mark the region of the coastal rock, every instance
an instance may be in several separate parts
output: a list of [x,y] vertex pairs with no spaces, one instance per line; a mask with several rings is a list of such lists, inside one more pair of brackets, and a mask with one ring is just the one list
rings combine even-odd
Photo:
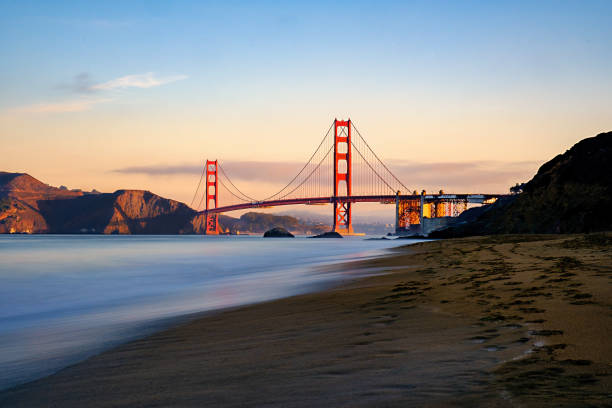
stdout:
[[536,175],[522,187],[522,193],[498,201],[491,205],[466,211],[454,226],[429,234],[434,238],[446,238],[479,235],[514,233],[576,233],[612,230],[612,141],[612,132],[608,132],[580,141],[564,153],[557,156],[540,167]]
[[288,238],[292,238],[295,236],[285,229],[280,227],[275,227],[265,232],[263,236],[264,238],[273,237]]
[[343,238],[343,236],[337,232],[333,231],[328,231],[330,232],[325,232],[321,234],[310,237],[311,238]]

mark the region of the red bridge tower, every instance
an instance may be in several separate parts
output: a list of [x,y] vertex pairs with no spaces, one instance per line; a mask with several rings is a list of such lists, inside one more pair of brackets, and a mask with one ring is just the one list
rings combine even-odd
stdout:
[[206,174],[205,195],[206,201],[205,224],[205,234],[210,235],[219,235],[218,215],[217,213],[209,214],[208,212],[209,208],[218,208],[218,185],[217,164],[217,160],[213,161],[206,160]]
[[345,189],[345,197],[352,196],[352,176],[351,141],[351,120],[343,121],[336,120],[334,122],[334,193],[334,220],[333,231],[346,235],[353,234],[351,210],[351,203],[345,200],[339,199],[341,192],[341,182],[344,181]]

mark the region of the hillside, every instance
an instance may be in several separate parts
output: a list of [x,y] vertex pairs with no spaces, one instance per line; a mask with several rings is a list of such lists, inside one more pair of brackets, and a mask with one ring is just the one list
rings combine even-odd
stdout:
[[60,189],[43,183],[27,174],[19,173],[0,172],[0,233],[15,232],[35,232],[48,230],[47,220],[40,214],[39,203],[50,200],[60,200],[79,197],[84,193]]
[[313,233],[319,233],[330,228],[328,226],[320,225],[305,225],[297,219],[291,216],[278,216],[270,214],[258,213],[254,212],[250,212],[242,215],[239,219],[223,219],[220,221],[222,225],[225,224],[232,230],[259,232],[264,232],[275,227],[280,227],[292,232],[300,234]]
[[[204,226],[203,217],[183,203],[161,197],[148,191],[138,190],[119,190],[112,193],[100,193],[96,194],[73,191],[52,187],[45,184],[27,174],[0,172],[0,233],[48,233],[71,234],[85,233],[102,234],[202,234]],[[239,218],[220,215],[219,220],[222,230],[234,233],[261,233],[273,227],[279,226],[300,234],[321,232],[325,227],[304,225],[293,217],[254,213],[248,213]]]
[[612,230],[612,150],[612,132],[608,132],[580,141],[564,153],[557,156],[540,167],[536,175],[523,186],[523,191],[518,195],[483,208],[466,212],[457,225],[432,234],[435,238],[506,233],[577,233]]

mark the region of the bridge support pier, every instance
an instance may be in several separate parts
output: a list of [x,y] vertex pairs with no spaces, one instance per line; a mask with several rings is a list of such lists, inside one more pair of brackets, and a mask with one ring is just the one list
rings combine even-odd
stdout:
[[397,235],[414,234],[426,234],[435,229],[441,228],[448,224],[450,217],[458,217],[461,213],[467,209],[468,201],[467,197],[458,197],[455,195],[445,195],[442,191],[437,195],[426,196],[424,190],[419,197],[416,194],[409,198],[402,198],[398,193],[396,196],[396,226],[395,230]]
[[352,225],[351,204],[350,202],[342,202],[334,201],[334,222],[333,231],[337,232],[343,235],[350,235],[354,234]]
[[205,224],[205,235],[218,235],[220,230],[218,222],[218,213],[208,213],[209,209],[218,207],[218,184],[217,161],[212,161],[206,160],[206,171],[205,196],[206,201]]
[[416,198],[406,198],[402,199],[398,192],[396,196],[396,216],[395,231],[396,235],[403,235],[411,233],[422,233],[422,210],[423,204],[422,199]]
[[337,197],[341,195],[341,186],[343,181],[344,183],[347,198],[352,195],[352,157],[351,153],[352,149],[351,142],[351,120],[341,121],[334,119],[334,218],[333,231],[337,232],[344,235],[350,235],[354,233],[352,226],[351,202],[338,200]]

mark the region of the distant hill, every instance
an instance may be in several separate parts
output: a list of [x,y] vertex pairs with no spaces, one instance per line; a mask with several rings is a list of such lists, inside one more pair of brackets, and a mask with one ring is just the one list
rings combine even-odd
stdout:
[[458,219],[457,224],[444,230],[431,233],[433,237],[449,237],[509,233],[576,233],[612,230],[612,131],[579,141],[572,148],[541,166],[536,175],[523,186],[521,193],[485,207],[468,211]]
[[244,214],[239,218],[234,218],[226,216],[220,216],[220,225],[225,229],[229,228],[230,232],[247,232],[262,233],[276,227],[281,227],[293,233],[302,234],[318,234],[324,231],[328,231],[331,227],[320,224],[305,224],[295,217],[289,216],[280,216],[262,213],[250,212]]
[[[87,193],[52,187],[45,184],[27,174],[0,172],[0,233],[49,233],[138,234],[200,234],[204,230],[204,217],[183,203],[161,197],[148,191],[138,190],[119,190],[112,193]],[[248,213],[239,218],[220,215],[219,222],[222,229],[229,232],[258,233],[263,232],[273,227],[282,227],[296,233],[319,233],[327,227],[305,225],[294,218],[286,216],[280,217],[268,214]]]

